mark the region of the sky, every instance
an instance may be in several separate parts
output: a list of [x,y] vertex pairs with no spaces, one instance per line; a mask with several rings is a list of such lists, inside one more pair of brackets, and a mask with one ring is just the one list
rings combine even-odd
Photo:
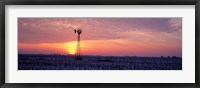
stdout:
[[18,53],[21,54],[72,54],[72,55],[76,53],[77,39],[77,34],[74,33],[74,29],[80,28],[82,29],[81,40],[81,54],[86,55],[122,56],[156,56],[154,57],[161,56],[177,56],[182,57],[182,18],[18,18]]

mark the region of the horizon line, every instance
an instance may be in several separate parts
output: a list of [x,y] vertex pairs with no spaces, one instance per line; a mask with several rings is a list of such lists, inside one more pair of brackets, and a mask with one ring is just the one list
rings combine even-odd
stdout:
[[[130,57],[161,57],[165,58],[166,57],[170,57],[170,58],[174,57],[183,58],[179,56],[168,56],[170,55],[166,56],[161,56],[163,55],[159,56],[139,56],[131,55],[133,56],[129,55],[122,55],[118,56],[110,55],[81,55],[84,56],[105,56],[118,57],[125,57],[123,56]],[[73,54],[59,54],[54,53],[50,54],[23,54],[26,55],[65,55],[72,56],[76,56],[76,54],[72,55]],[[22,54],[17,54],[20,55],[24,55]]]

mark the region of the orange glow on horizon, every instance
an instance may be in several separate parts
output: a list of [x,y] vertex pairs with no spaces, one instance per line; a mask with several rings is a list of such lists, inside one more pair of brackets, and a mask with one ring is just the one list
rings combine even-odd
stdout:
[[[165,43],[159,45],[155,44],[148,43],[143,43],[135,42],[127,40],[119,39],[115,39],[117,40],[85,40],[81,41],[81,53],[84,55],[104,55],[102,54],[109,55],[126,55],[130,55],[130,54],[134,56],[134,55],[145,54],[154,54],[154,52],[149,52],[149,50],[158,52],[164,49],[166,52],[173,51],[174,47],[175,48],[179,46],[171,46]],[[19,49],[29,51],[36,51],[40,53],[43,51],[44,52],[60,54],[69,54],[74,55],[76,52],[76,48],[77,42],[75,41],[70,41],[72,42],[60,43],[51,43],[33,44],[19,44]],[[141,48],[142,47],[144,48]],[[127,53],[128,52],[130,53]]]

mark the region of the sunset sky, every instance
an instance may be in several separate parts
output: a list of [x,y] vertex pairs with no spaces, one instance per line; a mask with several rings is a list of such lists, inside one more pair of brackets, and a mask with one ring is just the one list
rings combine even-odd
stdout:
[[75,54],[76,50],[76,46],[77,34],[74,33],[74,28],[82,28],[81,41],[81,53],[85,55],[100,55],[123,56],[177,56],[182,57],[182,18],[18,18],[18,48],[19,54]]

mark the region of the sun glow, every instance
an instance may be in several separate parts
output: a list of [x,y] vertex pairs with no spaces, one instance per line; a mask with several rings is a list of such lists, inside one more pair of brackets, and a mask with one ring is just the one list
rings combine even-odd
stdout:
[[75,54],[76,52],[76,47],[77,43],[75,42],[67,42],[69,43],[65,43],[64,45],[66,49],[69,54]]

